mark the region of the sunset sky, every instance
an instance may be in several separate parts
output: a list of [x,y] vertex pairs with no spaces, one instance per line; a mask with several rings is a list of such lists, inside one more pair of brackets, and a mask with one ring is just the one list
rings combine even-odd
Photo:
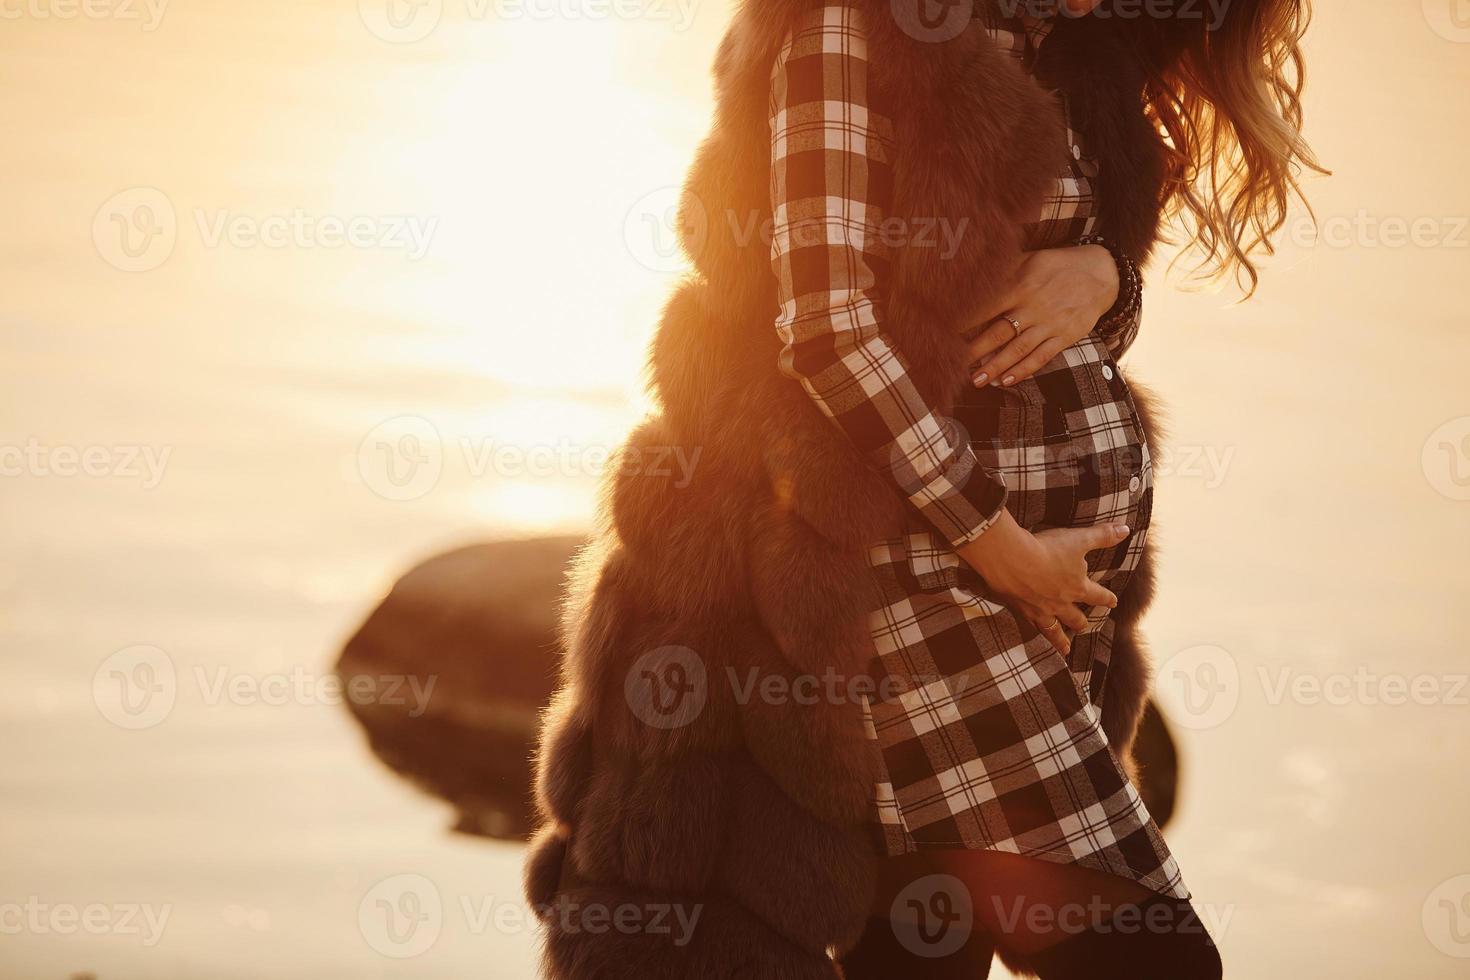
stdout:
[[[650,405],[641,387],[645,344],[684,259],[669,247],[674,194],[711,115],[709,64],[731,9],[715,0],[625,2],[99,0],[83,14],[61,0],[0,3],[0,202],[0,464],[4,464],[0,562],[0,732],[13,755],[0,774],[0,901],[149,902],[174,910],[162,938],[21,933],[0,939],[0,975],[61,977],[92,969],[104,980],[177,977],[529,977],[534,954],[531,928],[478,931],[459,918],[422,957],[386,958],[359,934],[358,903],[384,874],[422,873],[449,896],[519,905],[519,848],[447,836],[446,813],[373,762],[340,706],[222,707],[189,690],[165,724],[124,732],[97,711],[93,677],[110,655],[142,644],[165,651],[179,669],[328,673],[340,643],[410,563],[456,544],[589,527],[605,456]],[[1470,515],[1470,180],[1470,8],[1460,0],[1321,0],[1310,44],[1309,137],[1334,176],[1307,183],[1323,235],[1295,220],[1250,304],[1230,292],[1181,291],[1160,262],[1151,271],[1143,332],[1124,369],[1171,405],[1157,513],[1164,582],[1148,624],[1164,707],[1180,722],[1185,802],[1169,838],[1195,891],[1230,919],[1223,945],[1234,976],[1461,977],[1470,942],[1447,951],[1426,918],[1470,866],[1464,828],[1470,809],[1470,709],[1447,690],[1467,669]],[[1369,673],[1438,682],[1432,704],[1309,698],[1291,685]],[[1191,719],[1182,682],[1204,662],[1233,676],[1235,703],[1224,718]]]

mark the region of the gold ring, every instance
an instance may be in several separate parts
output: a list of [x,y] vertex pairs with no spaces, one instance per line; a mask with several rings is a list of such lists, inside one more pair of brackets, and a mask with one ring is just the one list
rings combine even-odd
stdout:
[[1056,617],[1051,624],[1039,628],[1043,632],[1047,632],[1058,627],[1060,623],[1059,617]]
[[1015,335],[1013,337],[1013,341],[1022,331],[1022,327],[1019,321],[1014,317],[1008,314],[1003,314],[1000,318],[1005,320],[1010,323],[1015,331]]

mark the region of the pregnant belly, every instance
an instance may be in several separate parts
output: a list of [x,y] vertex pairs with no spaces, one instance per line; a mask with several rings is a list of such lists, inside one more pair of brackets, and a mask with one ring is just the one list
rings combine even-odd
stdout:
[[[1134,401],[1122,374],[1101,342],[1090,336],[1062,353],[1034,377],[1007,389],[988,387],[967,392],[954,414],[982,466],[1000,475],[1008,487],[1007,507],[1020,525],[1034,531],[1052,527],[1083,527],[1106,523],[1127,523],[1132,533],[1119,547],[1089,555],[1092,577],[1117,592],[1138,563],[1149,524],[1153,494],[1151,458]],[[1090,617],[1101,621],[1106,610],[1091,610]]]

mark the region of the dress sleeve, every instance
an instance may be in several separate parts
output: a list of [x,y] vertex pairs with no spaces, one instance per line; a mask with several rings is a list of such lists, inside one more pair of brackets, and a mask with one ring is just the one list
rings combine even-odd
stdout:
[[1000,478],[981,467],[968,443],[928,405],[914,385],[903,356],[885,333],[882,292],[890,255],[880,232],[891,195],[888,119],[868,103],[867,46],[860,13],[849,6],[825,6],[802,16],[775,62],[770,98],[772,230],[771,260],[778,282],[780,310],[775,326],[782,343],[780,370],[801,383],[815,403],[953,546],[972,541],[989,528],[1005,506],[1006,486]]

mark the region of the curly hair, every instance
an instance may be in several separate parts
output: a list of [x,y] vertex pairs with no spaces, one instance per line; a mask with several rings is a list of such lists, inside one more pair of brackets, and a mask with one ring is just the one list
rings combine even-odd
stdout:
[[1303,136],[1302,93],[1306,74],[1301,42],[1311,18],[1310,0],[1229,0],[1219,21],[1178,17],[1156,25],[1144,52],[1150,67],[1145,94],[1146,110],[1163,134],[1167,150],[1166,215],[1188,235],[1184,247],[1201,257],[1197,270],[1209,282],[1233,277],[1251,296],[1259,280],[1253,255],[1274,253],[1273,236],[1283,227],[1293,195],[1307,206],[1298,181],[1304,169],[1327,175]]

